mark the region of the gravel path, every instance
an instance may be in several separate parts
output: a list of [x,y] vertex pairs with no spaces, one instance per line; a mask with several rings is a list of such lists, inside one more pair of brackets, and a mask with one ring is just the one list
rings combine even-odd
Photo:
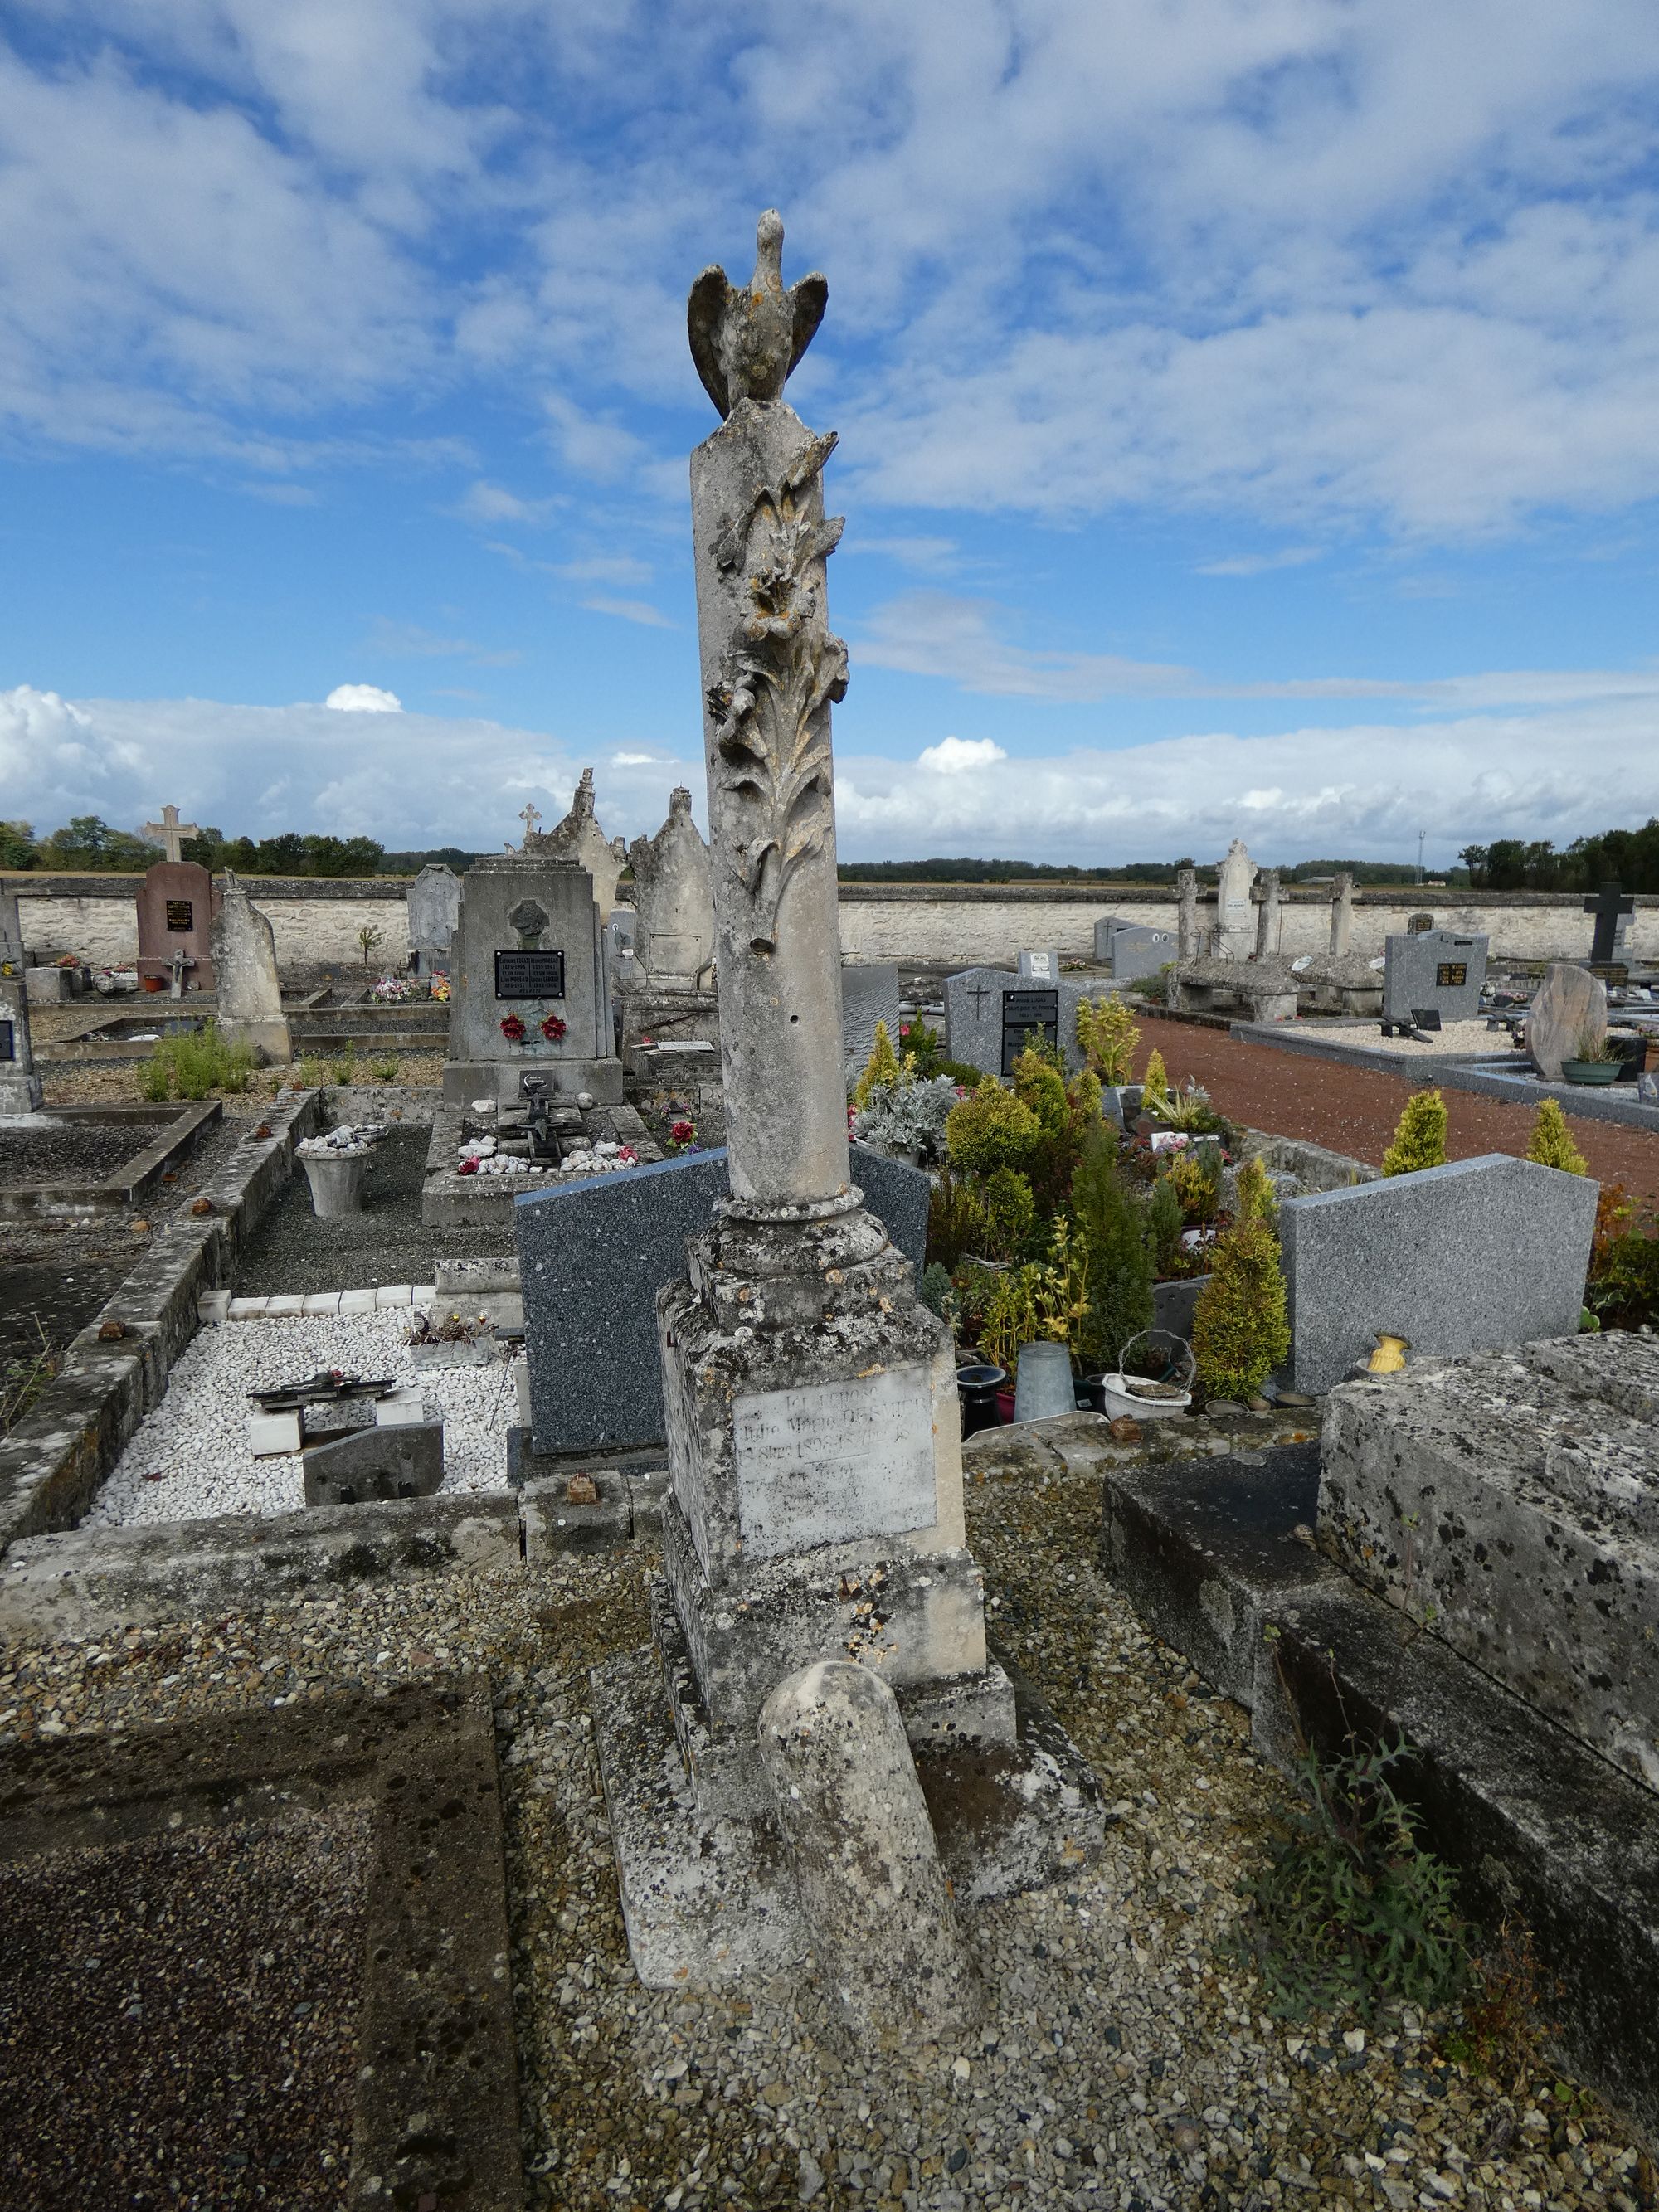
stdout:
[[406,1342],[411,1308],[347,1316],[240,1321],[200,1329],[173,1369],[166,1396],[135,1432],[82,1525],[118,1525],[173,1521],[221,1513],[279,1513],[300,1510],[305,1503],[299,1454],[255,1460],[246,1440],[250,1391],[334,1368],[366,1376],[416,1376],[444,1418],[445,1492],[502,1489],[506,1482],[506,1430],[517,1415],[508,1365],[500,1358],[487,1366],[418,1370]]
[[1014,1468],[969,1486],[969,1535],[986,1566],[997,1637],[1051,1700],[1101,1774],[1114,1815],[1103,1863],[1068,1885],[977,1913],[971,1935],[994,1997],[990,2026],[965,2043],[888,2054],[844,2042],[804,1978],[720,1996],[642,1990],[629,1965],[589,1726],[587,1669],[647,1636],[644,1575],[656,1562],[638,1551],[560,1561],[544,1575],[453,1578],[9,1657],[0,1664],[0,1736],[90,1729],[481,1668],[491,1683],[502,1764],[525,2149],[535,2212],[672,2212],[810,2203],[842,2212],[1012,2212],[1076,2205],[1139,2212],[1344,2203],[1397,2211],[1451,2203],[1479,2212],[1638,2212],[1655,2201],[1653,2169],[1591,2101],[1555,2102],[1540,2071],[1507,2091],[1443,2057],[1440,2019],[1273,2023],[1235,1948],[1239,1883],[1259,1864],[1283,1785],[1249,1751],[1246,1721],[1152,1638],[1097,1569],[1098,1481]]
[[[1194,1076],[1210,1091],[1220,1111],[1249,1127],[1315,1142],[1379,1165],[1407,1097],[1416,1085],[1403,1074],[1364,1069],[1233,1038],[1224,1032],[1152,1016],[1141,1017],[1141,1050],[1160,1049],[1173,1082]],[[1569,1115],[1573,1138],[1599,1181],[1622,1183],[1632,1197],[1659,1200],[1659,1138],[1645,1131]],[[1536,1108],[1532,1103],[1510,1103],[1446,1087],[1442,1093],[1449,1111],[1448,1157],[1455,1160],[1492,1151],[1524,1157]]]

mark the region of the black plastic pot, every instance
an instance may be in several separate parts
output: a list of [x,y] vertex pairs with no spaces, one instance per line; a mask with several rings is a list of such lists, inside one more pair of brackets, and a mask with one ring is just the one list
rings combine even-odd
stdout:
[[997,1404],[998,1393],[1007,1387],[1008,1378],[1006,1370],[993,1364],[977,1364],[957,1368],[957,1376],[962,1413],[962,1433],[964,1438],[987,1428],[1000,1425],[1001,1417]]

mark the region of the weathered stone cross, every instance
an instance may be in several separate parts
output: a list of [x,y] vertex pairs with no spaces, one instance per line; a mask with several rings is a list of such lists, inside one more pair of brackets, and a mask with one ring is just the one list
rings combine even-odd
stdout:
[[143,833],[146,838],[162,842],[166,860],[176,864],[182,859],[182,840],[199,834],[198,824],[179,823],[177,806],[169,803],[161,807],[161,822],[145,823]]
[[519,816],[525,824],[525,843],[527,847],[538,823],[543,818],[532,803],[528,802]]
[[1617,881],[1604,884],[1596,897],[1584,899],[1583,911],[1596,918],[1589,964],[1599,965],[1611,963],[1615,957],[1618,920],[1634,912],[1634,900],[1630,895],[1622,896]]

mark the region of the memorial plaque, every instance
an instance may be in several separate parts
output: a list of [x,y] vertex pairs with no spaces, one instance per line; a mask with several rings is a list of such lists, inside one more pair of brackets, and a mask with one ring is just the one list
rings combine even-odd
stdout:
[[1002,998],[1002,1075],[1012,1075],[1014,1059],[1025,1048],[1029,1031],[1038,1030],[1051,1047],[1059,1047],[1059,992],[1052,990],[1004,991]]
[[171,933],[188,934],[194,929],[193,901],[183,898],[174,898],[165,901],[165,923],[167,931]]
[[1466,963],[1440,963],[1436,968],[1436,983],[1438,988],[1463,988],[1468,982],[1468,968]]
[[565,963],[563,951],[517,950],[497,950],[495,956],[495,995],[497,1000],[561,999],[565,996]]
[[8,1062],[14,1060],[15,1057],[15,1035],[14,1024],[9,1020],[0,1020],[0,1061]]
[[926,1369],[915,1364],[858,1379],[738,1396],[734,1402],[734,1452],[740,1534],[747,1554],[764,1557],[866,1536],[932,1528],[937,1518],[931,1390]]

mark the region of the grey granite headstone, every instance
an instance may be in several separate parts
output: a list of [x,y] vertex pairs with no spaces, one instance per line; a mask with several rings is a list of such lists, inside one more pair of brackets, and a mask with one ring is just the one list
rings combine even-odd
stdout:
[[[523,1294],[535,1450],[626,1449],[662,1441],[665,1426],[655,1305],[658,1289],[684,1276],[687,1238],[710,1226],[716,1201],[728,1194],[726,1152],[720,1148],[517,1197],[513,1209]],[[852,1154],[852,1177],[897,1249],[919,1273],[924,1264],[930,1185],[924,1172],[861,1147]]]
[[1096,921],[1094,934],[1096,963],[1105,966],[1115,981],[1131,981],[1158,974],[1164,966],[1177,959],[1177,941],[1175,933],[1110,916]]
[[1291,1378],[1299,1391],[1323,1392],[1372,1352],[1378,1332],[1407,1339],[1414,1358],[1508,1347],[1577,1328],[1599,1192],[1594,1180],[1492,1153],[1406,1176],[1291,1200],[1281,1207],[1280,1219],[1292,1337]]
[[516,1103],[524,1075],[544,1079],[566,1099],[586,1091],[605,1104],[622,1099],[622,1069],[616,1050],[603,929],[591,875],[571,862],[549,859],[535,853],[511,852],[474,862],[467,872],[453,949],[448,1055],[444,1074],[445,1102],[463,1104],[481,1095]]
[[877,1022],[885,1022],[895,1050],[902,1053],[899,976],[896,964],[846,963],[842,967],[842,1028],[846,1065],[850,1075],[862,1072],[873,1049]]
[[[1057,1038],[1066,1067],[1073,1072],[1084,1066],[1085,1057],[1077,1042],[1077,1009],[1080,1000],[1099,994],[1100,985],[1085,978],[1063,977],[1050,984],[1039,977],[1012,975],[1007,970],[988,967],[969,969],[947,978],[945,986],[946,1052],[949,1058],[994,1075],[1005,1073],[1005,996],[1052,993],[1055,1001]],[[1020,1030],[1017,1016],[1011,1016],[1016,1033]]]
[[1480,1012],[1480,994],[1485,981],[1489,939],[1485,935],[1467,935],[1432,929],[1386,937],[1382,1018],[1392,1022],[1409,1021],[1416,1010],[1438,1011],[1443,1024],[1475,1018]]

